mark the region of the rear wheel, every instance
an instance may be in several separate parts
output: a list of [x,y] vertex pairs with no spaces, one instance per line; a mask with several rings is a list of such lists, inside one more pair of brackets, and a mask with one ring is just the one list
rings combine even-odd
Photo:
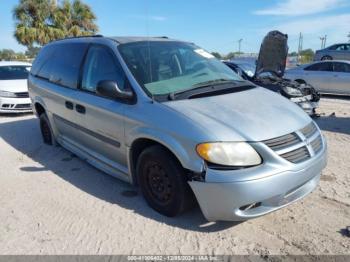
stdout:
[[329,60],[333,60],[334,59],[330,56],[326,55],[327,56],[324,56],[320,59],[323,61]]
[[151,207],[160,213],[166,216],[172,217],[180,214],[186,210],[192,207],[195,202],[193,194],[187,182],[184,170],[175,157],[167,150],[161,146],[157,145],[148,148],[143,151],[140,156],[137,163],[137,169],[138,181],[145,199]]
[[40,127],[43,140],[44,143],[50,145],[56,145],[56,142],[53,133],[51,125],[47,116],[46,113],[42,113],[39,117],[40,123]]

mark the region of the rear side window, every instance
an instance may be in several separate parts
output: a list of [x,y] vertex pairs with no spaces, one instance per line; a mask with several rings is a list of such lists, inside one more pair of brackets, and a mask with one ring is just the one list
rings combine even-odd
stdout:
[[44,48],[40,53],[38,57],[33,66],[32,74],[33,74],[54,83],[70,88],[77,88],[79,75],[80,66],[88,45],[84,43],[60,43]]
[[0,80],[14,80],[27,79],[30,68],[30,66],[1,66],[0,69]]
[[350,64],[337,62],[334,62],[334,71],[337,72],[350,73]]
[[325,62],[323,63],[319,63],[311,65],[305,68],[304,70],[309,71],[333,71],[332,67],[332,63],[330,62]]

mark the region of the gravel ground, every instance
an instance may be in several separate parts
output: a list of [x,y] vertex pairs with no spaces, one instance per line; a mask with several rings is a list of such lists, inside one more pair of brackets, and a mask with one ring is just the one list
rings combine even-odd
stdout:
[[37,120],[33,115],[19,116],[0,116],[0,254],[217,254],[258,254],[262,255],[279,254],[350,254],[350,239],[347,235],[346,227],[350,224],[350,100],[334,99],[322,99],[320,111],[323,115],[317,121],[328,139],[329,151],[328,165],[323,174],[319,187],[308,197],[284,209],[260,218],[241,223],[227,222],[207,223],[198,208],[177,218],[167,218],[160,215],[147,206],[141,195],[131,186],[101,172],[75,157],[71,153],[60,147],[53,148],[42,144]]

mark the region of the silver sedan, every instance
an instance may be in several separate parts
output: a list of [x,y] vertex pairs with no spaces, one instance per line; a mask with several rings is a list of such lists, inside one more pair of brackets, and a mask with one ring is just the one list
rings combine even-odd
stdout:
[[350,43],[340,43],[342,44],[337,44],[333,45],[321,50],[316,51],[315,58],[314,56],[314,61],[327,60],[350,60]]
[[309,64],[303,65],[286,71],[284,77],[293,80],[303,83],[307,83],[311,85],[318,91],[321,93],[335,94],[340,95],[350,95],[350,61],[332,60],[334,61],[326,61],[316,62]]

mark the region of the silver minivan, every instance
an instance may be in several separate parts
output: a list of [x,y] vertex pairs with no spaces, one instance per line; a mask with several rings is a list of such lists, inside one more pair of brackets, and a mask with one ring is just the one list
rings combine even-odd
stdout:
[[139,186],[148,204],[157,211],[167,216],[175,216],[190,208],[198,202],[204,215],[209,221],[224,220],[238,221],[261,216],[285,206],[307,195],[317,186],[322,171],[326,164],[326,142],[315,122],[296,105],[279,95],[245,81],[209,53],[192,43],[174,40],[163,37],[154,38],[134,37],[108,37],[97,36],[61,40],[49,44],[43,48],[34,62],[28,81],[30,94],[36,113],[40,119],[40,126],[44,142],[48,144],[59,144],[106,173]]

